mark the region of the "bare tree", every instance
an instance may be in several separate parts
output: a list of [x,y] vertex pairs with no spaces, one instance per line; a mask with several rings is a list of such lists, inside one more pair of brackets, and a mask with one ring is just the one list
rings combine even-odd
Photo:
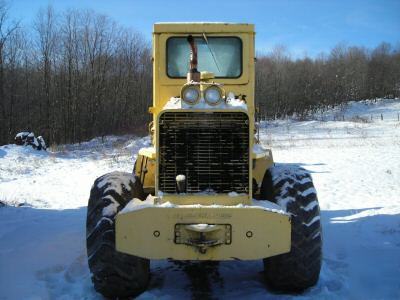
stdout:
[[303,118],[318,109],[323,109],[337,105],[345,105],[348,101],[382,97],[398,97],[400,93],[400,70],[399,49],[393,50],[389,44],[383,43],[371,51],[360,47],[349,47],[343,44],[338,45],[332,49],[329,55],[321,54],[316,59],[305,58],[293,60],[287,55],[282,47],[277,47],[271,52],[264,55],[259,53],[256,67],[256,99],[264,115],[270,117],[283,116],[295,114]]
[[5,1],[0,1],[0,140],[7,140],[7,136],[11,132],[7,132],[6,128],[7,128],[6,121],[7,117],[6,114],[6,110],[5,79],[5,63],[7,54],[6,51],[6,44],[11,37],[13,33],[17,30],[19,26],[19,22],[10,21],[8,15],[9,9]]
[[57,39],[56,31],[56,18],[55,13],[52,7],[50,5],[45,9],[41,9],[38,14],[35,23],[34,28],[37,33],[38,38],[37,43],[39,59],[40,63],[39,66],[42,77],[42,95],[43,99],[39,99],[40,106],[39,111],[39,117],[40,121],[44,126],[41,130],[42,133],[47,136],[50,141],[54,140],[54,121],[53,108],[56,103],[51,99],[56,100],[51,94],[52,82],[52,64],[55,63],[55,51]]
[[[19,130],[32,130],[54,143],[80,142],[91,138],[110,134],[145,133],[145,123],[151,120],[146,108],[151,105],[152,79],[151,47],[149,41],[136,31],[121,27],[106,16],[91,11],[69,10],[57,15],[51,6],[39,11],[33,26],[24,29],[8,17],[8,7],[0,0],[0,144],[9,143]],[[284,46],[278,46],[268,53],[258,53],[256,67],[256,100],[263,117],[274,118],[295,115],[304,118],[317,110],[344,104],[351,100],[381,97],[400,97],[400,44],[396,47],[384,43],[371,50],[339,44],[328,54],[322,54],[314,58],[293,59]]]

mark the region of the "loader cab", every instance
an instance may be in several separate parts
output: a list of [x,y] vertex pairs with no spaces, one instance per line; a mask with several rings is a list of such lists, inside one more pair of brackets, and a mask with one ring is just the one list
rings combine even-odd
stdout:
[[198,69],[203,75],[202,81],[213,81],[224,86],[225,94],[245,99],[250,114],[254,114],[254,62],[255,58],[254,47],[254,25],[250,24],[206,23],[158,23],[154,25],[153,40],[153,108],[156,115],[172,97],[179,96],[183,85],[187,84],[187,74],[189,69],[190,49],[187,41],[188,35],[192,36],[197,47]]

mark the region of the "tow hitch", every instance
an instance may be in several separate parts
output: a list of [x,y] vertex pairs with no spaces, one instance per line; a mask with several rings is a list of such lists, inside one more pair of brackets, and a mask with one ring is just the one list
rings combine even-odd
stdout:
[[191,246],[197,248],[200,253],[205,254],[208,248],[213,247],[224,244],[226,245],[231,244],[232,228],[231,224],[175,224],[175,237],[174,242],[177,244],[183,244]]

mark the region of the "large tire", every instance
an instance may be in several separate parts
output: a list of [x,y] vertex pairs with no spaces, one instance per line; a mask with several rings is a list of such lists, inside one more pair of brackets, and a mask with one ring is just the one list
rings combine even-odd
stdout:
[[322,253],[322,235],[320,219],[320,211],[316,192],[310,174],[303,168],[290,166],[278,165],[270,169],[266,175],[261,192],[264,199],[273,196],[271,200],[278,204],[291,215],[291,251],[288,253],[264,259],[264,267],[267,284],[274,289],[285,292],[301,292],[306,289],[315,285],[318,281],[321,267]]
[[131,173],[117,172],[113,172],[102,176],[95,180],[94,184],[91,189],[87,212],[87,221],[86,225],[88,265],[92,275],[92,279],[95,290],[104,296],[111,299],[137,296],[146,289],[149,279],[149,260],[115,251],[115,218],[118,212],[125,207],[131,199],[136,198],[143,200],[143,191],[140,182]]

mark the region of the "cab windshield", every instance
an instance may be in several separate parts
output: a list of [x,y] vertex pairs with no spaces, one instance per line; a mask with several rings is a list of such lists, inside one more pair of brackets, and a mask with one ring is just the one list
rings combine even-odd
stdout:
[[[240,39],[236,37],[209,37],[204,35],[199,37],[193,37],[197,46],[198,56],[198,71],[206,71],[214,73],[216,78],[237,78],[241,76],[242,72],[242,43]],[[190,48],[186,37],[172,37],[167,40],[167,75],[172,78],[185,78],[189,69]]]

